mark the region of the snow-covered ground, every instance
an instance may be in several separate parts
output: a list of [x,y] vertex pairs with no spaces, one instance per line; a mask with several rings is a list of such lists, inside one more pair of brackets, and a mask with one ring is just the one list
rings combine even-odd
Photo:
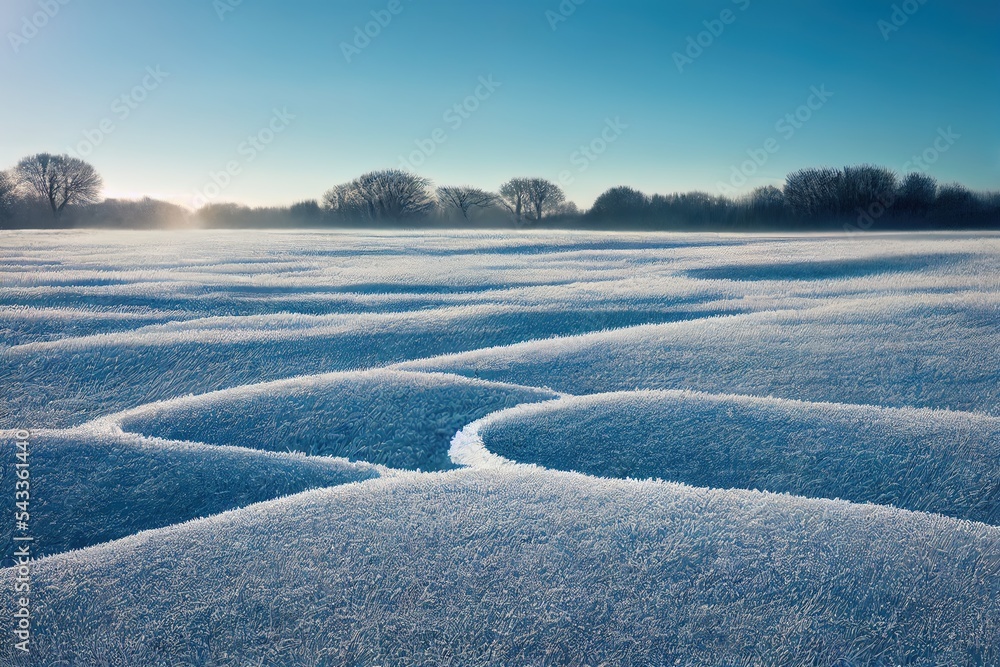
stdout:
[[[0,232],[1,432],[10,515],[0,526],[8,567],[13,553],[16,429],[30,429],[34,563],[30,566],[31,655],[0,643],[0,665],[327,665],[730,665],[912,666],[1000,665],[1000,235],[745,236],[544,232],[502,233],[128,233],[92,232]],[[17,569],[0,570],[0,595],[12,610]],[[6,612],[0,626],[10,639],[15,620]]]

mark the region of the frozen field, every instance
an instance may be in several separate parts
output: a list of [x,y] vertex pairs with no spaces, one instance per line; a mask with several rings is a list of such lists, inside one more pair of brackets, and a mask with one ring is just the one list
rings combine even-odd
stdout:
[[[568,233],[222,233],[0,232],[2,507],[3,609],[0,665],[287,667],[441,665],[937,667],[1000,665],[1000,235],[808,237]],[[14,649],[15,537],[32,536],[30,655]],[[18,429],[30,429],[31,520],[25,533],[13,521]]]

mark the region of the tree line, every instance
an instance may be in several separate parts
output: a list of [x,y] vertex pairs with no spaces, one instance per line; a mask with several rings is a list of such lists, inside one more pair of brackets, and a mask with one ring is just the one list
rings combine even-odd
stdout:
[[428,179],[404,170],[374,171],[329,189],[320,199],[296,203],[289,207],[251,208],[230,203],[210,204],[193,213],[173,204],[147,199],[136,201],[101,200],[102,179],[92,165],[67,155],[38,154],[21,160],[12,170],[0,173],[0,227],[93,226],[145,228],[207,227],[211,228],[440,226],[445,227],[544,227],[697,231],[752,230],[780,230],[961,229],[1000,228],[1000,192],[975,192],[959,184],[940,184],[924,173],[912,173],[901,178],[892,170],[872,165],[803,169],[789,175],[781,187],[766,185],[736,198],[702,192],[649,195],[627,186],[614,187],[600,195],[588,211],[580,211],[557,184],[542,178],[513,178],[493,192],[471,186],[434,186]]
[[762,186],[739,198],[729,198],[702,193],[650,196],[628,187],[613,188],[600,196],[585,216],[593,220],[681,229],[717,228],[740,229],[744,228],[781,230],[842,228],[848,231],[866,231],[874,228],[887,229],[971,229],[1000,227],[1000,192],[975,192],[959,184],[938,184],[934,178],[922,173],[911,173],[901,179],[891,169],[870,165],[839,168],[804,168],[789,175],[782,187]]

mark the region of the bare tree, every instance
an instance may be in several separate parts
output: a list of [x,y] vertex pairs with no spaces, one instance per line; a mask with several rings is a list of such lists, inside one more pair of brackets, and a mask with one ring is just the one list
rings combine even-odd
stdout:
[[478,188],[467,186],[458,187],[440,187],[437,191],[438,200],[445,207],[449,207],[459,210],[465,220],[469,220],[469,212],[474,208],[486,209],[496,204],[496,195]]
[[772,185],[759,186],[750,192],[746,199],[748,206],[754,210],[769,210],[779,209],[786,205],[785,197],[782,190]]
[[784,192],[778,187],[771,185],[757,187],[750,192],[732,201],[729,210],[728,220],[731,225],[764,225],[769,227],[785,223],[786,219],[791,211],[786,200]]
[[289,209],[289,215],[294,221],[315,222],[321,220],[323,216],[323,211],[318,203],[314,200],[307,200],[293,203]]
[[337,186],[324,194],[324,202],[327,208],[343,217],[371,221],[397,221],[425,216],[434,210],[436,203],[430,191],[430,181],[402,170],[387,170],[368,173],[349,183]]
[[956,183],[939,186],[935,205],[939,219],[952,222],[975,213],[980,207],[980,199],[970,190],[966,186]]
[[642,192],[627,186],[621,186],[610,189],[599,196],[588,213],[590,217],[603,220],[625,219],[632,220],[649,214],[650,198]]
[[938,185],[935,179],[925,174],[915,172],[906,176],[900,186],[898,193],[897,208],[908,214],[918,216],[924,216],[932,209],[937,197]]
[[578,217],[581,215],[581,211],[575,202],[567,200],[550,209],[550,215],[573,217]]
[[541,220],[547,212],[555,211],[566,200],[565,195],[559,186],[547,180],[538,178],[515,178],[504,184],[500,190],[500,203],[514,215],[517,223],[522,223],[526,214],[536,222]]
[[500,197],[500,202],[515,218],[515,222],[519,224],[523,221],[525,208],[529,206],[530,179],[520,178],[515,178],[502,185],[499,191]]
[[833,214],[839,209],[838,189],[841,179],[841,170],[826,168],[811,168],[800,170],[788,175],[783,191],[786,201],[794,213],[801,218],[819,218]]
[[16,191],[17,185],[15,180],[11,175],[4,171],[0,171],[0,220],[10,218],[16,198]]
[[344,219],[363,219],[368,217],[368,208],[355,184],[351,182],[336,186],[323,195],[322,203],[326,210]]
[[99,202],[103,181],[93,166],[79,159],[66,155],[52,155],[43,153],[22,159],[15,169],[19,184],[40,197],[48,203],[55,218],[59,218],[67,206],[92,204]]
[[566,200],[565,194],[559,186],[547,180],[543,179],[533,178],[528,181],[528,199],[534,209],[534,220],[541,221],[544,215],[557,207]]
[[874,165],[845,166],[841,171],[838,186],[838,213],[842,215],[855,215],[859,209],[864,210],[876,203],[889,207],[895,202],[899,184],[898,178],[892,170]]

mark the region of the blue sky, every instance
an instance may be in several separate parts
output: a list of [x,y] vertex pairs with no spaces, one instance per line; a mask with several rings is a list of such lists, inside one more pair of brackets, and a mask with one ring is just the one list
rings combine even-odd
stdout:
[[563,183],[569,197],[585,207],[606,188],[626,183],[654,193],[780,183],[786,173],[799,167],[874,162],[897,169],[924,170],[943,181],[959,181],[980,190],[1000,186],[1000,2],[886,1],[717,0],[713,1],[567,0],[444,1],[438,0],[309,1],[217,0],[5,0],[0,7],[0,67],[7,95],[1,109],[0,169],[33,152],[75,152],[93,163],[105,178],[107,196],[157,196],[190,206],[213,200],[275,205],[319,196],[329,187],[372,169],[407,165],[438,184],[471,184],[494,190],[510,176],[541,176]]

